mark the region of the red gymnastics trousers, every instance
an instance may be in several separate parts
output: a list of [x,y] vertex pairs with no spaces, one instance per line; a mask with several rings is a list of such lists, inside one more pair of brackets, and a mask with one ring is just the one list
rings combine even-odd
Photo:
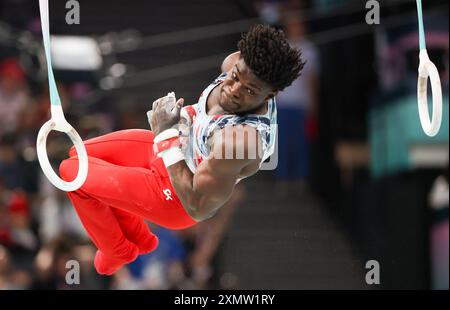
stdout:
[[[197,223],[191,218],[184,209],[172,185],[167,171],[161,158],[157,157],[153,151],[153,143],[154,135],[150,130],[133,129],[115,132],[88,140],[84,142],[87,151],[89,164],[88,176],[83,186],[79,189],[68,194],[84,227],[98,250],[95,257],[94,264],[98,273],[111,275],[124,265],[136,259],[138,255],[153,251],[158,246],[158,239],[150,230],[144,220],[148,220],[160,226],[172,229],[184,229]],[[66,181],[72,181],[78,173],[78,157],[73,146],[69,153],[70,158],[63,161],[60,166],[60,176]]]

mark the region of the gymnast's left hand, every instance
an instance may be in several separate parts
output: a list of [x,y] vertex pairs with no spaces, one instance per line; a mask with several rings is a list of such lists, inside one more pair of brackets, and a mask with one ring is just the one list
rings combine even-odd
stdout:
[[171,92],[167,96],[160,98],[153,102],[152,110],[147,112],[147,115],[150,126],[155,136],[167,129],[173,128],[179,124],[180,118],[180,111],[183,106],[184,102],[183,98],[176,100],[175,93]]

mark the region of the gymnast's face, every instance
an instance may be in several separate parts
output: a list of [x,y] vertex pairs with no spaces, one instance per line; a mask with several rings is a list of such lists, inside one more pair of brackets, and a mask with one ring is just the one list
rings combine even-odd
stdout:
[[235,65],[231,68],[221,86],[219,105],[227,112],[234,114],[243,114],[257,110],[270,99],[274,97],[276,93],[269,85],[256,77],[248,66],[244,62],[243,58],[240,58]]

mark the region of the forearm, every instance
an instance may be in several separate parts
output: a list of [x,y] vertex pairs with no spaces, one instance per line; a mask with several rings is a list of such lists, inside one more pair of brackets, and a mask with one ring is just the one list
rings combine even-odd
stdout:
[[211,209],[211,201],[208,201],[208,197],[197,189],[195,189],[194,182],[194,174],[190,170],[185,161],[179,161],[179,162],[167,168],[172,184],[176,193],[187,213],[193,218],[198,221],[206,219],[212,215],[207,212],[205,210]]

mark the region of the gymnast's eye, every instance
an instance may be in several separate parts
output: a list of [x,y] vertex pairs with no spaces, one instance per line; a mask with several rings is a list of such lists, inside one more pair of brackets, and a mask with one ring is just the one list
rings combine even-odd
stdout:
[[232,74],[232,79],[236,81],[239,81],[239,79],[234,71]]
[[252,96],[256,95],[254,94],[256,93],[252,90],[248,88],[247,89],[247,93]]

